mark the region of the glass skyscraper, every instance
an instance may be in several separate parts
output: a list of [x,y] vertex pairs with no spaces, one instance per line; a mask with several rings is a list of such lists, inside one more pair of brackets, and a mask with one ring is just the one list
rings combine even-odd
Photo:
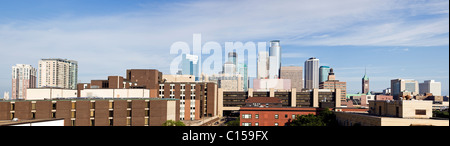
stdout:
[[328,66],[320,66],[319,71],[319,83],[324,82],[328,80],[328,76],[330,72],[330,67]]
[[319,59],[314,58],[316,57],[312,57],[305,61],[304,69],[305,71],[305,77],[304,79],[305,83],[305,87],[303,88],[310,89],[319,88]]

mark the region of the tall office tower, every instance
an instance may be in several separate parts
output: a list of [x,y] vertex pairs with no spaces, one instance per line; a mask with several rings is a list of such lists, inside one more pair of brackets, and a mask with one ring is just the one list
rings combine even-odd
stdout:
[[441,96],[441,82],[435,82],[435,80],[426,80],[422,83],[419,83],[419,94],[430,93],[431,93],[435,96]]
[[369,89],[369,78],[366,73],[366,70],[365,73],[362,79],[362,94],[366,94],[370,92]]
[[67,89],[76,89],[77,87],[77,83],[78,65],[77,61],[72,60],[60,59],[55,59],[51,58],[49,59],[42,59],[39,61],[38,80],[38,87],[55,87]]
[[304,77],[305,84],[304,88],[308,89],[319,88],[319,59],[314,58],[316,57],[312,57],[305,61],[304,70],[305,68],[305,79]]
[[268,78],[269,64],[269,53],[266,51],[262,51],[258,53],[257,68],[257,79],[264,79]]
[[324,82],[328,80],[328,76],[330,72],[330,67],[328,66],[320,66],[319,71],[319,83]]
[[408,79],[392,79],[391,82],[391,95],[392,95],[394,100],[399,100],[403,95],[408,94],[412,95],[412,96],[420,94],[419,93],[419,89],[418,82],[414,80]]
[[199,71],[199,62],[198,64],[199,58],[197,55],[183,54],[182,57],[182,62],[181,60],[182,66],[182,71],[181,69],[182,75],[194,75],[197,81],[200,76]]
[[298,90],[296,91],[301,91],[301,90],[303,87],[303,68],[299,66],[290,66],[288,67],[281,67],[280,76],[281,79],[290,79],[291,81],[291,88],[295,88]]
[[229,52],[228,57],[228,61],[235,65],[237,67],[238,66],[237,59],[237,53],[235,52]]
[[249,87],[248,71],[248,66],[246,64],[240,63],[238,67],[238,72],[240,76],[241,76],[243,80],[242,82],[242,86],[245,92],[246,91],[247,91]]
[[36,88],[36,76],[37,70],[33,67],[30,65],[20,64],[18,64],[12,67],[12,94],[11,99],[26,99],[27,95],[26,91],[27,91],[28,88]]
[[280,41],[278,40],[274,40],[270,42],[269,55],[269,79],[274,79],[279,78],[280,71],[281,65],[281,52]]

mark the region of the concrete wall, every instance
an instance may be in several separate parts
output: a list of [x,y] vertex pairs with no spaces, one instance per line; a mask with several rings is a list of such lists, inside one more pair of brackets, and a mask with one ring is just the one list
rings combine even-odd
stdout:
[[59,89],[41,88],[34,88],[32,89],[27,89],[27,100],[40,100],[58,98],[70,98],[77,97],[77,90],[65,89]]
[[148,89],[83,89],[85,90],[81,90],[80,95],[81,93],[81,97],[105,97],[124,98],[137,98],[135,97],[149,98],[150,96],[150,90]]

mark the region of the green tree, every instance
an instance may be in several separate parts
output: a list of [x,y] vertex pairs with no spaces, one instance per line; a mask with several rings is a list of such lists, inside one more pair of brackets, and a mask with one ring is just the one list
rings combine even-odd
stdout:
[[183,122],[179,121],[177,121],[169,120],[165,122],[161,125],[164,126],[185,126],[185,124]]
[[311,114],[298,116],[290,123],[290,126],[337,126],[337,123],[335,114],[327,108],[326,108],[322,110],[316,115]]
[[230,121],[225,124],[228,126],[240,126],[240,118],[235,119],[237,120]]

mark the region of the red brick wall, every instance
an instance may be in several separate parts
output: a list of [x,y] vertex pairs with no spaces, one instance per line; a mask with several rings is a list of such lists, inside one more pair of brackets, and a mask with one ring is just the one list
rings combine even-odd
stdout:
[[[278,126],[285,126],[287,123],[292,121],[292,115],[305,115],[312,114],[316,115],[319,109],[315,108],[245,108],[241,107],[240,114],[240,124],[242,127],[242,123],[251,123],[254,127],[256,122],[259,123],[259,126],[275,126],[275,123],[278,123]],[[245,114],[251,114],[251,118],[249,119],[245,119],[241,116]],[[258,113],[259,117],[257,120],[255,117],[256,113],[257,115]],[[278,115],[278,119],[274,118],[277,113]]]

